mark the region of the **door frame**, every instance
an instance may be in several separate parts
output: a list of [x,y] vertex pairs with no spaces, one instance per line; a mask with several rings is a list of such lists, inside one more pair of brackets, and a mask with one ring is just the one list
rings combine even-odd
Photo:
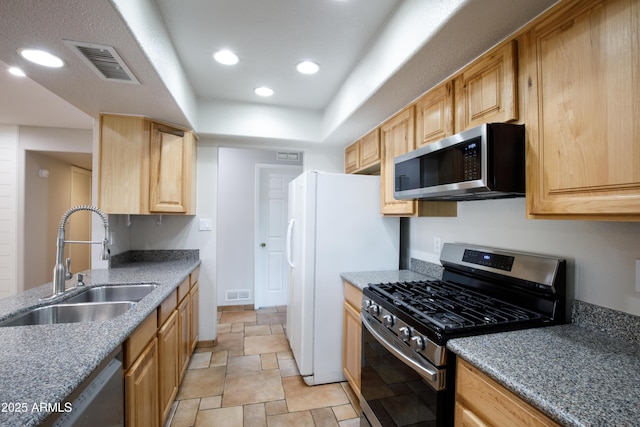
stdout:
[[267,164],[269,163],[256,163],[255,168],[255,186],[254,233],[253,268],[253,299],[255,308],[261,307],[261,299],[258,289],[258,283],[260,283],[261,278],[258,277],[259,272],[258,265],[258,258],[260,250],[260,245],[261,241],[260,236],[260,201],[262,196],[261,189],[261,178],[263,171],[268,170],[275,172],[280,171],[285,174],[290,172],[297,173],[294,177],[304,172],[303,166],[299,165]]

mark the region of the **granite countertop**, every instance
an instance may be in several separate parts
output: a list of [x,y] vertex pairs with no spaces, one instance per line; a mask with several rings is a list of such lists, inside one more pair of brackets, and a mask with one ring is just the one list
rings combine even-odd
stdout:
[[[0,391],[0,426],[34,426],[44,421],[50,413],[36,411],[34,404],[44,403],[53,405],[64,401],[101,362],[114,351],[159,304],[200,264],[199,258],[160,262],[138,262],[115,268],[100,270],[88,270],[85,278],[86,288],[104,284],[155,283],[161,285],[124,314],[108,321],[85,323],[6,327],[0,327]],[[53,302],[43,303],[38,299],[51,293],[52,284],[50,283],[0,301],[0,321],[35,306],[48,305]],[[12,409],[17,404],[26,406],[26,412],[17,412]],[[66,299],[82,290],[74,290],[59,299]]]
[[635,342],[614,338],[610,335],[574,324],[556,326],[455,339],[447,342],[448,348],[562,425],[571,426],[638,425],[640,421],[640,347]]
[[372,283],[410,282],[440,279],[442,275],[443,266],[438,265],[411,258],[411,270],[386,270],[376,271],[350,272],[342,273],[340,277],[362,290],[363,288]]

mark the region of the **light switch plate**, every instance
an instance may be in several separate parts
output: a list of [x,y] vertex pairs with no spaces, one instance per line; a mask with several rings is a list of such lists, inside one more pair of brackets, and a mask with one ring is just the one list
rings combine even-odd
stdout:
[[202,231],[211,231],[212,229],[212,219],[210,218],[200,218],[199,221],[199,230]]

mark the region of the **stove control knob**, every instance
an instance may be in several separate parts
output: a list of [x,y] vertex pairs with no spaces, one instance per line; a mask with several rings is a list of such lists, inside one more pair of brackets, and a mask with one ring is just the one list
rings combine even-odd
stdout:
[[425,346],[423,338],[420,336],[412,336],[410,340],[410,344],[411,348],[415,351],[420,351],[424,350]]
[[383,325],[389,328],[393,327],[395,323],[395,316],[391,315],[392,314],[388,314],[383,317]]
[[367,308],[367,312],[371,315],[375,316],[379,315],[380,311],[380,307],[378,305],[374,304],[370,304]]
[[411,331],[409,327],[405,326],[399,328],[398,333],[399,337],[403,340],[408,342],[411,337]]
[[368,311],[368,308],[371,304],[371,300],[365,299],[362,302],[362,308],[364,311]]

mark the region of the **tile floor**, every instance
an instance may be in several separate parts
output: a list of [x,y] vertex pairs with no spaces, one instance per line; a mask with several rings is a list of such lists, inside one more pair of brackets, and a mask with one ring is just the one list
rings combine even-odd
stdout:
[[166,423],[166,427],[216,426],[231,427],[315,427],[359,427],[358,406],[352,391],[346,382],[309,387],[302,380],[284,333],[286,321],[286,307],[265,308],[254,311],[251,307],[223,307],[218,313],[218,345],[211,348],[198,348],[194,354],[177,395],[173,412]]

